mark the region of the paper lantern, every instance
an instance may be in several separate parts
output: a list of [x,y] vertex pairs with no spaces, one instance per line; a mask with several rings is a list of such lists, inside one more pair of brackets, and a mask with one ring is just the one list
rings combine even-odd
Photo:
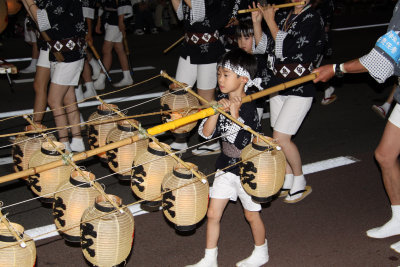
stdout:
[[[61,232],[64,239],[70,242],[80,242],[80,229],[79,225],[83,212],[89,207],[94,205],[96,197],[100,195],[100,192],[92,187],[93,186],[76,170],[71,173],[70,179],[59,187],[56,194],[54,196],[53,211],[54,221],[57,228]],[[88,177],[91,182],[95,182],[95,175],[87,171],[82,171],[85,176]],[[61,230],[60,229],[65,227],[67,230]],[[70,229],[68,229],[72,226],[76,226]]]
[[[168,173],[172,171],[175,161],[171,156],[166,156],[167,154],[162,148],[152,141],[148,146],[147,151],[137,157],[134,163],[134,166],[138,166],[132,169],[132,177],[131,188],[135,195],[146,201],[141,203],[144,209],[151,207],[158,208],[161,204],[161,184],[164,176]],[[163,145],[170,148],[167,144],[161,143]]]
[[[112,171],[117,172],[120,180],[131,180],[132,165],[136,156],[140,153],[145,152],[148,145],[148,139],[143,139],[128,145],[123,146],[107,151],[106,153],[108,160],[108,164]],[[138,135],[139,133],[129,122],[138,125],[138,121],[132,119],[128,121],[128,120],[119,121],[116,127],[113,128],[109,133],[107,137],[106,144],[108,144],[119,141],[123,139]]]
[[[196,113],[198,110],[195,109],[191,110],[185,110],[187,108],[192,107],[199,106],[199,102],[197,98],[181,88],[177,85],[173,83],[169,86],[169,90],[165,92],[161,98],[161,105],[164,110],[171,110],[184,109],[180,111],[171,112],[171,114],[167,114],[162,116],[164,122],[171,121],[178,119],[182,117]],[[178,138],[182,138],[187,137],[192,129],[196,126],[197,122],[193,122],[175,129],[171,132]]]
[[[205,216],[207,212],[209,187],[208,183],[203,183],[187,169],[182,165],[179,162],[174,168],[172,172],[166,175],[162,183],[162,191],[164,192],[162,200],[163,212],[166,218],[175,225],[175,228],[179,231],[189,231],[195,229],[197,223],[201,221]],[[194,170],[198,170],[197,166],[191,163],[188,163]]]
[[[115,210],[115,208],[106,200],[104,196],[98,196],[95,201],[95,205],[87,209],[82,216],[80,234],[81,232],[81,245],[84,257],[92,264],[96,266],[115,266],[126,260],[130,253],[132,247],[134,235],[134,219],[132,213],[126,208],[123,209],[124,213]],[[122,200],[118,196],[107,195],[120,205],[122,204]]]
[[14,223],[10,223],[11,227],[17,232],[26,245],[26,247],[21,247],[19,242],[15,238],[12,233],[2,221],[0,224],[0,266],[14,267],[29,266],[34,266],[36,261],[36,248],[34,242],[28,235],[24,234],[24,229],[21,225]]
[[[104,123],[102,121],[112,120],[120,117],[113,112],[111,108],[118,109],[116,105],[111,104],[105,105],[102,104],[97,107],[97,111],[91,114],[88,120],[88,142],[90,146],[90,149],[94,149],[105,145],[107,136],[110,130],[117,126],[117,122],[115,121]],[[98,154],[101,161],[107,163],[107,157],[106,152]]]
[[6,29],[8,24],[8,20],[7,5],[5,0],[0,0],[0,33],[1,33]]
[[[22,171],[28,169],[29,161],[33,153],[41,149],[41,144],[47,141],[40,133],[31,132],[33,133],[28,133],[19,135],[15,138],[14,143],[12,147],[12,154],[14,165],[14,170],[17,172]],[[31,125],[25,127],[25,131],[31,131],[36,129]],[[52,134],[46,134],[52,141],[56,141],[56,137]],[[47,127],[40,124],[35,125],[40,129],[43,130],[47,129]]]
[[22,6],[22,3],[18,0],[6,0],[7,4],[7,8],[8,12],[9,15],[13,15],[17,14],[20,10]]
[[252,198],[256,202],[262,203],[269,202],[272,196],[276,194],[280,190],[283,185],[286,165],[286,160],[283,151],[275,149],[260,139],[254,138],[253,142],[243,149],[241,155],[242,160],[246,160],[245,162],[241,163],[240,168],[241,182],[244,189]]
[[[34,193],[39,196],[42,196],[41,201],[47,203],[53,202],[54,198],[54,193],[58,187],[69,179],[73,167],[64,165],[59,167],[48,170],[29,176],[27,180],[29,186]],[[40,150],[36,151],[32,156],[29,162],[29,168],[31,168],[46,164],[55,161],[62,159],[62,155],[48,142],[44,142]],[[64,152],[65,148],[64,144],[58,142],[54,142],[56,146]]]

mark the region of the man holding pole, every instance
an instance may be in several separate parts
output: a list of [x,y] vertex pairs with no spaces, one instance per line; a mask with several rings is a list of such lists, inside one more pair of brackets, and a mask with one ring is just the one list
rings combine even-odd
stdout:
[[[399,0],[396,5],[386,34],[380,37],[376,43],[374,48],[367,54],[360,58],[351,60],[341,64],[326,65],[318,68],[313,72],[319,72],[319,77],[314,80],[315,83],[321,81],[326,82],[334,76],[342,77],[344,73],[357,73],[368,72],[377,82],[382,83],[388,78],[394,75],[400,77],[400,71],[399,61],[400,57],[400,39],[399,35],[400,27],[400,0]],[[369,237],[376,238],[384,238],[400,234],[400,167],[398,159],[400,152],[400,87],[397,87],[394,97],[397,103],[390,116],[379,144],[375,151],[375,157],[378,162],[381,169],[383,182],[391,204],[392,214],[392,218],[383,226],[371,229],[366,232]],[[400,253],[400,241],[391,245],[391,248]]]

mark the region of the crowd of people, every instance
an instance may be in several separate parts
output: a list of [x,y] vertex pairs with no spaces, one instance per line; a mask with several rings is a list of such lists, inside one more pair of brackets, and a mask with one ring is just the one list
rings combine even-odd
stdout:
[[[78,124],[82,119],[75,101],[96,95],[96,90],[103,90],[112,59],[112,51],[115,50],[123,72],[122,80],[112,85],[119,87],[131,85],[133,81],[123,41],[126,36],[126,20],[135,13],[136,35],[142,35],[146,29],[155,34],[158,30],[169,30],[170,25],[177,24],[174,17],[181,21],[185,33],[179,56],[175,79],[197,89],[197,93],[208,102],[216,102],[233,117],[256,131],[261,131],[260,125],[267,99],[241,104],[241,98],[256,91],[302,77],[313,72],[320,73],[317,79],[281,91],[269,96],[270,125],[273,130],[273,137],[282,149],[287,161],[283,186],[279,193],[285,203],[294,204],[305,199],[313,190],[307,183],[302,168],[301,153],[291,138],[297,133],[312,105],[316,92],[316,82],[327,82],[334,76],[342,77],[344,73],[368,72],[380,83],[392,76],[399,76],[400,40],[398,33],[400,25],[400,0],[397,4],[387,34],[380,38],[371,52],[361,58],[340,64],[320,66],[323,57],[331,55],[330,28],[334,5],[332,0],[305,0],[289,8],[279,9],[274,5],[246,0],[224,0],[218,1],[196,0],[158,0],[155,6],[156,20],[149,19],[152,12],[148,2],[134,2],[127,0],[91,0],[82,2],[78,0],[22,0],[28,15],[25,25],[25,41],[32,45],[32,62],[22,73],[35,72],[35,82],[34,122],[41,123],[47,103],[52,110],[58,130],[58,138],[65,146],[66,150],[79,152],[86,150]],[[253,140],[251,134],[223,115],[217,114],[203,120],[198,127],[199,136],[208,140],[222,135],[222,140],[204,144],[191,152],[197,156],[220,154],[215,164],[217,173],[210,191],[210,199],[207,217],[206,249],[203,258],[193,266],[217,266],[218,242],[220,231],[220,221],[228,202],[239,197],[254,240],[254,250],[248,258],[238,262],[236,266],[260,266],[268,262],[269,258],[265,227],[260,215],[261,205],[253,200],[244,190],[240,183],[240,168],[230,166],[240,161],[240,151]],[[400,166],[397,158],[400,153],[400,107],[397,103],[390,116],[384,133],[375,154],[381,168],[383,181],[392,205],[393,218],[383,226],[366,231],[369,237],[382,238],[400,234]],[[104,33],[102,52],[103,70],[86,48],[93,43],[92,30],[99,34]],[[396,84],[386,104],[372,108],[386,117],[392,100],[400,101],[399,88]],[[336,99],[333,86],[327,83],[322,104],[330,104]],[[188,149],[186,138],[174,140],[170,147],[180,152]],[[253,12],[238,14],[239,9],[254,8]],[[400,241],[391,247],[400,253]],[[85,86],[78,86],[81,75]],[[68,133],[67,125],[74,125]]]

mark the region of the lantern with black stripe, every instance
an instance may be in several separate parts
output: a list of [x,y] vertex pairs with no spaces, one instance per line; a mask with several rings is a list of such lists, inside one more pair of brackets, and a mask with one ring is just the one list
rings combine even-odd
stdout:
[[[85,177],[82,176],[77,170],[71,172],[70,180],[58,187],[57,192],[54,197],[53,210],[54,221],[57,228],[61,232],[64,239],[70,242],[80,242],[80,230],[79,225],[83,212],[89,207],[94,205],[95,198],[100,195],[100,192],[94,188],[92,184],[95,180],[95,175],[87,171],[82,171]],[[62,230],[63,227],[67,230]],[[72,228],[71,226],[76,226]]]
[[[120,117],[110,108],[118,109],[117,105],[110,104],[106,105],[102,104],[97,107],[97,111],[91,114],[88,120],[88,142],[90,146],[90,149],[94,149],[105,145],[107,136],[111,129],[117,126],[117,122],[113,120]],[[107,162],[107,157],[106,152],[103,152],[97,155],[102,162]]]
[[21,240],[25,243],[26,247],[21,247],[19,242],[16,239],[12,233],[3,222],[0,222],[0,266],[14,267],[29,266],[35,266],[36,258],[36,249],[34,241],[28,235],[24,234],[24,228],[20,225],[16,223],[9,223],[15,232],[20,236]]
[[[122,146],[118,148],[113,149],[106,152],[108,160],[108,164],[111,169],[115,172],[119,174],[119,180],[131,180],[132,165],[137,155],[141,153],[145,152],[148,145],[148,139],[143,139],[128,145]],[[119,141],[126,138],[138,135],[139,133],[130,123],[138,126],[138,121],[132,119],[128,120],[118,121],[117,127],[115,127],[108,133],[106,144],[108,144]]]
[[[163,212],[166,218],[175,225],[175,228],[179,231],[189,231],[195,229],[197,223],[201,221],[205,216],[207,211],[209,187],[208,183],[203,183],[186,168],[182,164],[178,163],[174,167],[173,171],[165,176],[162,184],[163,198],[162,202]],[[197,171],[197,166],[191,163],[187,163],[193,170]]]
[[[70,166],[65,165],[51,169],[29,176],[27,180],[28,185],[33,192],[38,196],[42,196],[41,201],[47,203],[51,203],[54,199],[54,193],[58,187],[69,179],[71,172],[73,168]],[[32,156],[29,162],[29,168],[31,168],[46,164],[55,161],[62,159],[62,155],[48,142],[44,142],[40,150],[36,151]],[[65,152],[65,145],[59,142],[54,142],[57,148],[64,152]]]
[[[127,208],[123,208],[123,213],[115,209],[106,199],[103,195],[96,197],[94,206],[87,208],[82,216],[80,233],[81,237],[81,245],[84,257],[95,266],[116,266],[126,260],[130,253],[132,247],[134,235],[134,219],[132,214]],[[122,201],[119,197],[112,195],[107,195],[111,198],[121,207]]]
[[[17,136],[13,142],[12,150],[12,154],[14,165],[14,170],[17,172],[22,171],[28,169],[29,161],[33,153],[41,149],[41,144],[47,141],[41,134],[37,132],[32,132],[36,129],[31,125],[25,127],[25,131],[31,133],[22,134]],[[51,139],[52,141],[56,141],[55,135],[51,134],[47,134],[47,137]],[[39,129],[44,130],[48,128],[41,124],[36,125]]]
[[252,143],[247,146],[242,150],[241,157],[244,162],[241,164],[240,169],[241,183],[244,189],[252,198],[256,202],[262,203],[269,202],[272,196],[276,194],[280,190],[283,185],[286,165],[286,160],[283,151],[275,149],[257,137],[254,138]]
[[[173,83],[169,86],[169,90],[165,92],[161,98],[161,105],[164,110],[175,110],[174,112],[161,116],[164,122],[172,121],[195,113],[199,110],[195,109],[189,110],[187,108],[199,106],[199,102],[197,98],[180,87]],[[191,130],[195,127],[197,122],[193,122],[188,124],[187,124],[170,131],[178,138],[183,138],[189,135]]]
[[[172,171],[175,160],[164,151],[160,146],[153,142],[148,145],[147,151],[137,157],[134,163],[134,167],[132,170],[132,177],[131,188],[135,195],[141,199],[146,200],[141,203],[142,209],[149,210],[157,209],[161,204],[161,184],[164,176],[168,173]],[[170,149],[170,146],[164,143],[160,144]]]

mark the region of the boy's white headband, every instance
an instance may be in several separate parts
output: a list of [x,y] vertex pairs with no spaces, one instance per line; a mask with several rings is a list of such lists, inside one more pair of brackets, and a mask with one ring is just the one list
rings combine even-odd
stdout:
[[248,87],[255,86],[259,89],[262,90],[264,89],[261,86],[262,79],[260,78],[256,78],[252,80],[248,71],[243,68],[244,67],[239,66],[235,66],[230,63],[230,61],[226,61],[222,66],[222,64],[218,64],[218,67],[222,67],[230,70],[237,74],[237,75],[242,76],[248,78],[248,81],[245,86],[244,89],[245,93],[247,91]]

